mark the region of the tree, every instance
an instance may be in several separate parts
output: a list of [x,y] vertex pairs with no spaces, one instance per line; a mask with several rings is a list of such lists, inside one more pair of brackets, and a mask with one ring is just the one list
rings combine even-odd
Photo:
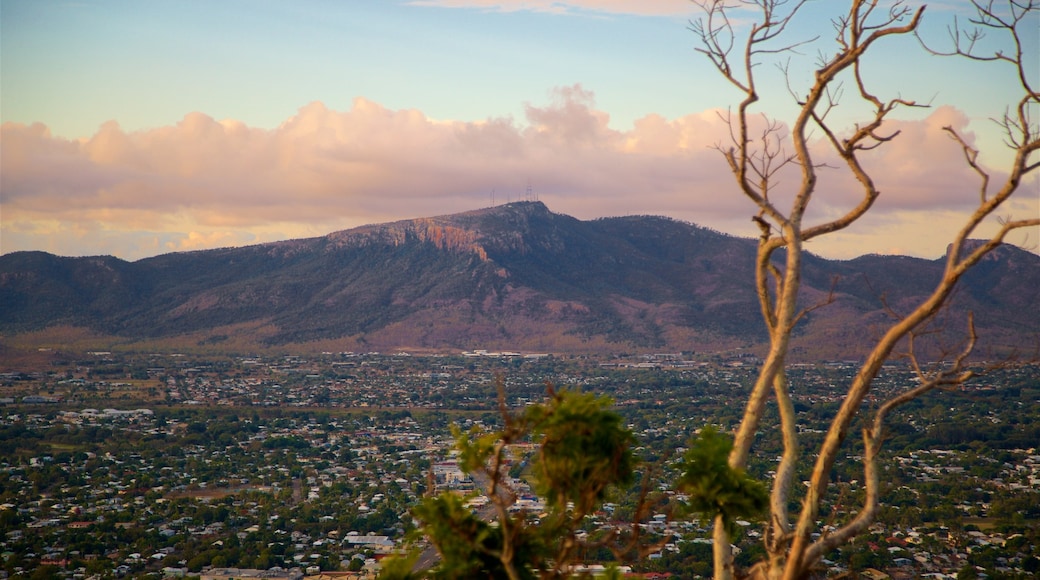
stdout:
[[[871,524],[879,507],[878,461],[887,417],[898,406],[934,390],[961,384],[975,374],[968,361],[977,341],[970,315],[962,343],[941,365],[920,364],[916,348],[920,338],[932,330],[937,314],[947,305],[959,281],[1014,230],[1040,225],[1040,218],[1014,219],[1000,216],[1026,176],[1040,167],[1034,156],[1040,146],[1035,116],[1040,99],[1023,52],[1022,35],[1035,34],[1036,1],[1008,0],[1004,6],[973,0],[972,31],[951,30],[954,47],[943,53],[1013,67],[1023,95],[999,121],[1014,157],[1001,175],[985,169],[968,140],[951,127],[944,128],[978,179],[978,203],[951,238],[943,276],[929,296],[903,313],[895,315],[845,389],[843,399],[819,448],[811,456],[801,449],[786,368],[792,334],[801,319],[826,303],[806,306],[800,291],[805,242],[845,229],[868,213],[881,193],[863,159],[898,137],[885,124],[895,110],[921,105],[902,96],[883,100],[869,87],[862,72],[863,56],[889,37],[915,35],[926,9],[874,0],[851,0],[849,10],[833,22],[836,33],[834,51],[823,53],[806,90],[789,89],[798,109],[790,124],[758,116],[760,64],[779,54],[792,54],[808,41],[784,42],[807,0],[695,0],[703,14],[691,27],[699,42],[699,49],[744,97],[729,115],[732,143],[718,146],[734,177],[738,191],[751,202],[760,231],[755,268],[757,293],[770,344],[750,394],[729,457],[730,467],[744,470],[770,398],[776,401],[784,450],[772,482],[769,517],[764,534],[767,557],[750,571],[754,577],[791,579],[809,577],[824,555],[854,538]],[[864,420],[862,463],[866,492],[858,511],[828,533],[822,533],[818,517],[839,452],[855,420]],[[844,214],[823,223],[808,224],[807,211],[822,194],[818,178],[822,169],[811,136],[818,135],[859,187],[859,202]],[[903,355],[918,373],[919,382],[881,402],[871,416],[863,418],[864,404],[884,363]],[[735,575],[728,524],[720,513],[714,527],[715,578],[728,579]],[[869,112],[846,133],[829,118],[841,100],[843,82]],[[977,52],[983,30],[1004,35],[1011,50],[987,55]],[[815,455],[805,493],[795,498],[794,473],[801,460]],[[779,175],[797,172],[796,189],[785,204],[777,186]],[[973,240],[984,221],[1000,219],[996,233],[984,240]],[[744,8],[754,8],[757,15],[749,26]],[[793,501],[800,499],[800,512],[789,513]]]
[[726,437],[718,433],[711,427],[705,427],[692,443],[683,458],[681,474],[676,484],[677,490],[689,495],[689,509],[713,520],[721,521],[731,535],[738,517],[755,517],[764,510],[768,502],[768,492],[762,483],[746,474],[742,469],[735,468],[728,463],[728,457],[732,449],[732,442]]
[[[526,407],[522,413],[515,414],[506,409],[503,383],[499,380],[499,403],[504,425],[499,431],[475,427],[468,431],[453,427],[460,467],[479,484],[490,508],[481,515],[467,505],[467,499],[449,491],[425,498],[412,512],[420,524],[420,531],[435,546],[441,561],[428,575],[437,578],[567,578],[583,549],[590,546],[578,538],[578,530],[603,502],[612,488],[629,486],[633,483],[636,460],[631,450],[636,438],[624,427],[621,416],[609,409],[613,402],[607,397],[549,387],[547,402]],[[534,489],[545,501],[545,512],[536,514],[515,507],[518,493],[508,474],[508,463],[520,445],[534,443],[531,455],[515,458],[528,462]],[[413,578],[412,570],[397,563],[385,569],[382,578]]]

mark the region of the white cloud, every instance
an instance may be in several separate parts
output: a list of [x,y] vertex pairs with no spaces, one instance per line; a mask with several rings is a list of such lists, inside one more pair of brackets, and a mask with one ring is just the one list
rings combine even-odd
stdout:
[[[490,205],[520,198],[529,182],[535,194],[553,210],[583,218],[637,214],[666,215],[750,237],[752,206],[738,194],[717,145],[728,143],[729,130],[715,110],[672,119],[649,114],[627,131],[611,129],[608,114],[595,108],[594,94],[577,85],[557,89],[546,105],[527,104],[523,124],[508,118],[466,122],[433,121],[417,110],[393,110],[361,98],[347,111],[335,111],[315,101],[272,130],[256,129],[234,120],[218,120],[192,112],[175,125],[130,133],[110,122],[88,139],[76,141],[53,137],[44,125],[3,124],[1,132],[2,252],[38,248],[66,255],[109,253],[132,259],[172,250],[197,249],[317,235],[344,228],[399,219],[446,214]],[[954,215],[963,215],[977,196],[975,176],[965,167],[959,150],[940,128],[950,124],[971,138],[967,117],[953,108],[940,107],[924,120],[893,123],[901,137],[872,154],[870,162],[882,193],[871,219],[812,250],[829,255],[849,256],[898,246],[918,255],[933,256],[944,247]],[[857,183],[838,171],[825,170],[810,220],[830,219],[857,203]],[[1013,211],[1040,213],[1036,196],[1024,195]],[[790,186],[800,181],[793,175],[784,182]]]

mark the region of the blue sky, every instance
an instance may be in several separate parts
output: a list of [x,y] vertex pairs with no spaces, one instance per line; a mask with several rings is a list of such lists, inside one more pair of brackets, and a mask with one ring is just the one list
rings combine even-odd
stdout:
[[[487,204],[492,190],[500,202],[531,185],[552,210],[585,218],[636,213],[663,214],[746,236],[751,209],[738,199],[717,202],[728,177],[711,145],[723,138],[716,116],[739,97],[695,50],[697,38],[686,28],[697,7],[685,0],[401,0],[301,1],[4,0],[0,5],[4,166],[10,177],[0,182],[1,252],[38,249],[69,255],[109,253],[129,259],[175,250],[245,244],[325,233],[362,224],[473,209]],[[904,96],[934,105],[895,116],[921,134],[905,145],[942,176],[966,175],[956,151],[944,149],[940,121],[953,123],[977,140],[987,161],[1000,164],[999,135],[988,121],[1018,96],[1009,69],[926,55],[912,37],[883,42],[867,63],[866,75],[882,97]],[[877,218],[813,251],[841,258],[868,252],[894,252],[933,257],[945,246],[940,233],[919,229],[941,215],[954,221],[969,206],[964,200],[947,202],[933,184],[950,185],[919,167],[894,181],[906,203],[880,206]],[[816,51],[833,51],[831,19],[842,2],[812,2],[790,32],[793,39],[822,38],[791,59],[792,83],[799,88],[808,80]],[[778,69],[762,65],[763,113],[788,121],[793,110]],[[930,2],[922,33],[938,43],[966,2]],[[835,122],[849,126],[860,109],[847,105],[835,111]],[[1015,211],[1036,212],[1035,187]],[[1026,49],[1040,55],[1035,36]]]
[[114,119],[130,131],[177,122],[186,112],[201,111],[216,118],[236,118],[252,126],[273,128],[312,100],[334,107],[346,107],[359,95],[395,109],[417,108],[436,119],[472,120],[521,114],[523,102],[542,101],[553,87],[580,83],[596,91],[598,103],[622,126],[651,111],[672,117],[722,101],[698,94],[695,68],[706,70],[693,55],[693,37],[685,28],[692,7],[683,2],[666,2],[684,10],[658,17],[576,10],[570,16],[547,12],[444,8],[391,1],[299,2],[253,0],[152,2],[113,1],[75,2],[4,0],[4,120],[47,123],[55,134],[73,138],[92,135],[103,122]]

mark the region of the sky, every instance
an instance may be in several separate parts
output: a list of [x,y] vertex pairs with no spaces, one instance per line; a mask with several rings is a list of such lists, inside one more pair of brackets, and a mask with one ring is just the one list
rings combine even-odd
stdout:
[[[701,13],[686,0],[0,0],[0,254],[35,249],[66,256],[111,255],[133,261],[158,254],[317,236],[362,225],[461,212],[534,197],[554,211],[583,219],[628,215],[663,215],[740,236],[755,236],[754,207],[740,195],[717,147],[730,139],[723,115],[741,99],[700,52],[690,25]],[[996,177],[1010,160],[993,119],[1018,100],[1021,91],[1009,66],[928,55],[912,37],[884,39],[864,63],[864,78],[881,98],[907,97],[929,107],[899,110],[885,127],[901,134],[867,158],[882,194],[868,218],[807,248],[818,255],[843,259],[873,252],[937,258],[979,197],[979,182],[941,127],[952,126],[982,152],[980,159]],[[793,92],[805,91],[818,55],[835,52],[831,20],[846,3],[820,0],[803,9],[787,32],[791,41],[819,39],[757,69],[762,100],[754,111],[785,125],[794,120]],[[836,168],[824,168],[809,222],[838,216],[857,202],[856,183]],[[947,28],[970,17],[963,0],[930,3],[920,33],[929,43],[948,46]],[[1035,178],[1026,183],[1001,217],[1040,216],[1040,186]],[[830,118],[839,132],[848,131],[863,114],[848,86]],[[1040,231],[1018,232],[1009,240],[1036,252]],[[1025,37],[1027,55],[1040,55],[1037,37]],[[837,168],[816,135],[817,158]],[[1000,48],[1000,38],[990,36],[981,48]],[[790,174],[780,188],[799,182]],[[787,77],[775,63],[787,62]]]

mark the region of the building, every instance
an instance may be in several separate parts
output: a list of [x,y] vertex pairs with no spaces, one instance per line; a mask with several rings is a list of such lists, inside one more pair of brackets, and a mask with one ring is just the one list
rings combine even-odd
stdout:
[[277,568],[268,570],[229,568],[212,568],[201,573],[200,580],[246,580],[257,579],[280,580],[302,580],[304,576],[303,572],[298,568],[287,570]]

